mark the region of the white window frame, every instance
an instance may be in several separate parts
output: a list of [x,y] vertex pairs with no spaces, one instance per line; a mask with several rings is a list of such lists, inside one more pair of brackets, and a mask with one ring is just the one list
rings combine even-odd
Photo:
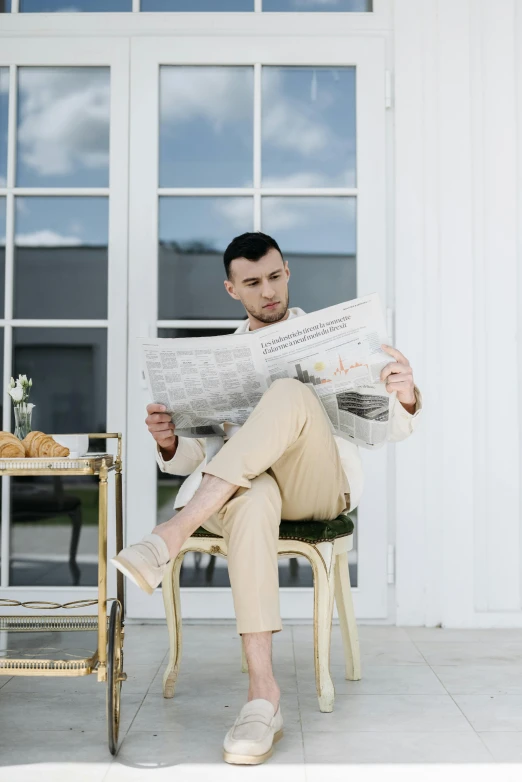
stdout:
[[[276,24],[278,30],[284,34],[300,33],[304,27],[318,34],[360,31],[389,30],[392,11],[390,0],[373,0],[373,12],[262,12],[262,0],[254,0],[254,11],[248,12],[140,12],[141,0],[132,0],[132,12],[66,13],[19,13],[19,0],[12,0],[12,12],[1,15],[8,21],[2,22],[3,32],[19,29],[18,22],[25,31],[32,30],[52,31],[55,35],[64,30],[78,32],[88,35],[103,30],[109,35],[130,34],[148,35],[157,33],[174,34],[185,31],[187,26],[192,30],[206,26],[219,33],[241,29],[246,33],[253,26],[259,31],[270,33]],[[134,17],[134,21],[128,22],[130,17]],[[17,20],[11,23],[9,18]]]
[[[5,317],[0,320],[0,326],[6,331],[3,373],[4,403],[2,429],[11,432],[11,400],[5,390],[12,372],[12,328],[28,326],[41,328],[56,327],[62,328],[103,327],[107,329],[107,431],[121,431],[126,441],[126,391],[124,379],[127,373],[127,295],[128,218],[128,132],[129,92],[129,41],[122,38],[101,37],[97,38],[43,37],[10,38],[2,36],[0,43],[0,66],[10,67],[8,170],[7,187],[0,189],[0,196],[6,196],[7,225]],[[14,256],[13,229],[14,198],[20,196],[105,196],[109,198],[108,273],[108,319],[87,320],[61,319],[13,319],[13,266]],[[50,187],[15,188],[15,141],[16,119],[15,68],[25,66],[108,66],[111,71],[109,188]],[[97,598],[97,587],[56,587],[30,586],[8,587],[10,536],[9,513],[9,476],[2,476],[2,521],[1,542],[2,564],[1,579],[2,595],[21,602],[35,598],[58,603],[74,600]],[[109,547],[112,552],[115,547],[114,480],[109,477]],[[108,579],[109,593],[114,595],[115,575],[110,571]],[[2,609],[2,613],[20,614],[21,608]],[[92,613],[92,608],[74,610],[77,614]],[[33,397],[37,402],[38,388],[33,388]],[[45,614],[49,611],[32,611],[31,615]],[[123,491],[126,487],[125,469],[123,475]],[[107,448],[114,450],[109,440]],[[11,15],[5,14],[1,22]]]
[[[261,188],[258,152],[254,143],[254,187],[249,189],[207,188],[190,189],[193,195],[252,194],[254,203],[254,229],[260,228],[261,195],[357,195],[357,279],[359,296],[378,290],[385,307],[387,302],[386,217],[385,40],[381,36],[361,35],[348,37],[320,34],[325,27],[334,34],[334,20],[324,17],[341,16],[343,26],[351,16],[373,16],[373,14],[261,14],[239,20],[232,14],[221,34],[201,35],[203,26],[207,31],[208,19],[199,21],[199,34],[189,34],[189,15],[178,14],[180,25],[188,24],[185,34],[135,38],[131,46],[131,146],[129,296],[131,312],[140,313],[129,321],[129,375],[128,482],[135,490],[127,515],[127,540],[133,542],[151,530],[151,498],[156,496],[155,445],[144,424],[147,393],[142,382],[137,337],[156,336],[158,328],[195,325],[193,321],[157,320],[158,196],[187,193],[187,189],[158,189],[158,145],[159,65],[253,65],[258,85],[263,65],[357,66],[357,187],[299,190]],[[360,449],[366,477],[366,491],[358,513],[358,585],[353,594],[358,618],[381,619],[387,617],[388,452],[386,448],[371,453]],[[233,618],[234,614],[230,588],[183,588],[182,599],[183,617],[197,619]],[[281,588],[282,618],[310,619],[312,610],[312,589],[303,588]],[[129,583],[127,608],[130,618],[161,618],[165,615],[159,589],[151,599]],[[254,140],[260,137],[260,96],[256,97]],[[287,16],[309,31],[309,37],[296,34],[295,24],[287,24]],[[204,321],[205,327],[234,325],[234,321]],[[248,35],[256,25],[272,34]],[[278,16],[278,36],[273,35],[275,24],[266,17]],[[224,15],[214,14],[215,23],[222,27]],[[305,17],[314,16],[315,25]]]

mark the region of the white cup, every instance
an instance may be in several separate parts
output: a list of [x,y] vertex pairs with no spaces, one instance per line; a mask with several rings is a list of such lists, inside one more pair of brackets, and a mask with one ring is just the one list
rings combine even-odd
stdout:
[[69,448],[70,451],[69,458],[77,458],[87,453],[89,445],[89,438],[87,434],[55,434],[51,435],[56,442],[65,447]]

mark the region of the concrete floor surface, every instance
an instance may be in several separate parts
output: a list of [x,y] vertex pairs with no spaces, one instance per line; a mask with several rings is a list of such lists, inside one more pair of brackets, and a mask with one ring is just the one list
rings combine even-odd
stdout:
[[319,779],[360,781],[451,780],[522,780],[522,630],[450,630],[435,628],[359,626],[362,662],[362,680],[345,681],[339,627],[333,627],[331,669],[336,691],[334,713],[320,714],[314,687],[312,626],[288,625],[274,637],[274,666],[281,689],[285,735],[269,761],[259,767],[232,767],[222,761],[222,741],[246,699],[248,680],[240,666],[240,643],[234,625],[185,625],[182,664],[174,699],[162,698],[162,677],[168,649],[166,625],[126,625],[125,669],[129,677],[122,690],[121,748],[114,759],[109,753],[106,740],[105,687],[92,676],[82,678],[0,677],[0,782],[117,782],[121,780],[194,781],[202,779],[226,780],[270,778],[270,782],[314,782]]

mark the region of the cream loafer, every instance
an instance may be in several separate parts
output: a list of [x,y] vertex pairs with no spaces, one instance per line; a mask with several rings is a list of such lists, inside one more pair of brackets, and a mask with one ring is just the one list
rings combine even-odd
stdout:
[[246,704],[242,709],[232,728],[227,733],[224,742],[224,761],[233,764],[245,764],[249,765],[260,764],[269,758],[273,752],[273,746],[283,735],[283,721],[280,706],[274,714],[274,706],[266,699],[254,699]]
[[169,558],[168,546],[160,535],[152,534],[143,538],[139,543],[126,547],[111,559],[112,564],[139,587],[149,594],[153,594],[156,587],[161,583]]

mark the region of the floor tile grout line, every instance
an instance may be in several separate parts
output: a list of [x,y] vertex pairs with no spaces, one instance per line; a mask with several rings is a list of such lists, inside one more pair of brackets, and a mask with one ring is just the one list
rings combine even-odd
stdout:
[[415,647],[424,660],[443,687],[446,692],[466,720],[477,737],[485,747],[492,760],[496,762],[494,757],[491,752],[474,727],[470,720],[456,701],[451,692],[447,688],[433,667],[428,661],[413,639],[412,642]]
[[[291,626],[290,639],[292,653],[290,656],[290,643],[285,654],[286,662],[283,663],[285,669],[287,665],[290,670],[293,662],[293,670],[292,677],[295,681],[295,691],[298,711],[299,727],[296,723],[296,739],[298,731],[300,734],[301,742],[304,754],[305,750],[306,737],[309,732],[304,730],[303,719],[303,714],[304,708],[303,699],[312,695],[312,692],[302,692],[302,685],[310,679],[305,669],[301,669],[302,681],[298,672],[297,664],[298,654],[300,647],[298,633]],[[135,714],[123,736],[122,736],[121,743],[129,737],[129,733],[133,726],[135,720],[144,703],[144,700],[150,695],[161,697],[160,693],[151,692],[152,687],[163,667],[168,656],[168,650],[160,662],[149,663],[148,667],[154,671],[152,676],[143,677],[145,686],[148,678],[149,682],[142,697],[141,692],[135,693],[128,693],[128,697],[132,695],[136,698],[136,703]],[[433,667],[427,660],[425,655],[416,644],[424,644],[424,639],[417,640],[411,639],[413,645],[423,659],[422,667],[431,669],[435,675],[437,681],[441,683],[443,687],[443,691],[437,694],[425,693],[403,693],[406,695],[432,695],[432,697],[443,695],[449,695],[461,713],[464,713],[455,699],[460,693],[456,693],[454,697]],[[485,746],[488,755],[492,762],[498,763],[493,754],[483,739],[467,717],[463,714],[468,725],[474,734],[478,735],[481,742],[481,746]],[[105,761],[107,764],[107,771],[102,770],[103,780],[106,780],[116,757],[111,756]],[[378,695],[381,699],[383,695],[391,695],[396,697],[397,693],[360,693],[366,695]],[[12,680],[19,677],[9,677],[7,681],[0,685],[0,689],[6,685]],[[468,668],[474,663],[473,662],[462,665],[463,669]],[[294,682],[287,684],[289,691],[294,687]],[[342,696],[351,696],[352,693],[342,693]],[[442,666],[447,668],[451,668],[456,666]],[[401,667],[400,664],[392,667]],[[441,648],[445,642],[441,642]],[[122,690],[125,691],[125,684]]]
[[[298,709],[300,732],[303,756],[303,764],[306,770],[306,762],[305,751],[304,738],[303,723],[302,719],[300,698],[299,687],[299,683],[297,673],[296,661],[295,654],[295,642],[293,626],[291,626],[292,647],[293,657],[294,671],[296,679],[296,693]],[[306,778],[306,771],[305,773],[305,780]]]
[[497,761],[490,749],[487,745],[478,731],[475,731],[475,733],[481,742],[492,759],[496,764],[500,761]]
[[[143,704],[145,699],[149,693],[152,685],[168,653],[167,651],[158,665],[151,679],[148,687],[140,702],[132,719],[124,735],[119,737],[118,752],[116,755],[111,757],[106,774],[104,776],[101,782],[105,782],[112,767],[117,761],[119,750],[128,735],[137,716]],[[122,687],[122,693],[124,688]]]

